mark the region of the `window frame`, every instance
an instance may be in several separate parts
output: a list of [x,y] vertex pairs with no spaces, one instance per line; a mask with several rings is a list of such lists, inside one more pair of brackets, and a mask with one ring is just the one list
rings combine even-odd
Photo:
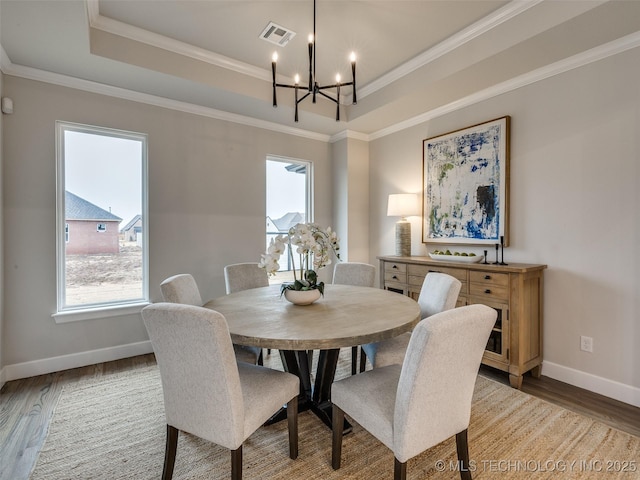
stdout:
[[[314,194],[313,187],[314,165],[312,161],[289,157],[267,154],[265,161],[265,172],[267,168],[267,162],[271,161],[286,164],[292,164],[303,165],[306,167],[305,180],[305,190],[306,194],[305,203],[305,223],[314,223]],[[270,284],[280,283],[283,281],[293,281],[293,275],[292,270],[285,270],[281,272],[287,272],[291,273],[291,278],[283,277],[270,277]],[[266,210],[266,195],[268,195],[268,182],[265,182],[265,220],[268,214]],[[265,229],[266,240],[268,245],[268,235]]]
[[[284,163],[305,165],[307,167],[306,180],[306,192],[305,207],[308,214],[306,220],[307,223],[313,223],[314,219],[314,204],[313,183],[314,166],[312,161],[295,158],[275,155],[268,154],[266,157],[265,161],[271,161]],[[265,204],[265,219],[267,214]],[[266,169],[266,162],[265,167]]]
[[140,141],[142,146],[141,150],[141,205],[142,227],[144,232],[148,232],[148,134],[63,121],[56,121],[56,251],[56,280],[57,301],[56,312],[52,315],[56,323],[61,323],[114,316],[127,315],[137,313],[145,306],[149,304],[149,251],[148,234],[144,234],[142,238],[142,297],[135,299],[69,306],[65,305],[66,293],[66,244],[68,240],[69,232],[67,228],[65,198],[65,132],[70,131]]

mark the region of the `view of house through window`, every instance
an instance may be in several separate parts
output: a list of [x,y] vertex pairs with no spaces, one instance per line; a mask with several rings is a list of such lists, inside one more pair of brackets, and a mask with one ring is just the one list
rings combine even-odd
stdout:
[[[311,163],[302,161],[268,156],[266,163],[267,180],[266,217],[266,245],[268,246],[271,240],[279,234],[285,233],[298,223],[313,221],[311,209]],[[275,277],[270,278],[272,283],[280,283],[284,281],[293,281],[292,267],[297,266],[299,261],[297,254],[293,256],[293,264],[288,249],[280,258],[280,270]]]
[[103,305],[124,304],[148,300],[146,267],[146,158],[146,136],[141,134],[60,122],[57,124],[58,144],[58,311]]

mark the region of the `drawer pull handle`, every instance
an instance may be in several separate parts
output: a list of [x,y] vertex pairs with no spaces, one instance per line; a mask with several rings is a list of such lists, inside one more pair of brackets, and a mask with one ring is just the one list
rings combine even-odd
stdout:
[[395,275],[394,274],[392,278],[395,280],[396,280],[399,278]]
[[392,267],[393,269],[397,269],[398,268],[397,265],[393,265]]
[[486,294],[491,294],[491,290],[489,289],[487,289],[483,292]]
[[485,275],[484,279],[487,280],[491,279],[491,276],[489,275]]

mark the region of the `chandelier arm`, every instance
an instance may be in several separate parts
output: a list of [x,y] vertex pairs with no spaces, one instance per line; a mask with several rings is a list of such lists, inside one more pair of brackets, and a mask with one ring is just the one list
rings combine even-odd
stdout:
[[307,92],[306,94],[299,99],[298,98],[297,103],[300,103],[310,95],[310,92]]
[[349,86],[353,84],[353,82],[349,82],[347,83],[343,83],[330,85],[320,86],[319,85],[318,90],[322,90],[327,89],[336,88],[340,87],[341,88],[345,86]]
[[336,99],[328,95],[321,91],[318,91],[318,95],[319,94],[328,99],[336,103],[340,103]]

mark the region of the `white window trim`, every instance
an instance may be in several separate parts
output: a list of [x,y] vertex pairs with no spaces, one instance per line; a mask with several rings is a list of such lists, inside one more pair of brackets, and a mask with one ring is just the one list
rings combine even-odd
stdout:
[[143,298],[124,302],[114,302],[76,307],[64,307],[65,291],[65,246],[66,242],[65,227],[66,222],[65,207],[65,189],[64,134],[65,130],[71,130],[86,133],[142,140],[142,175],[141,179],[142,187],[142,227],[144,232],[148,232],[148,138],[146,134],[61,121],[56,121],[56,218],[57,307],[57,311],[51,315],[57,323],[62,323],[100,318],[138,314],[144,307],[150,303],[149,290],[149,261],[148,234],[143,234],[143,255],[142,292]]

